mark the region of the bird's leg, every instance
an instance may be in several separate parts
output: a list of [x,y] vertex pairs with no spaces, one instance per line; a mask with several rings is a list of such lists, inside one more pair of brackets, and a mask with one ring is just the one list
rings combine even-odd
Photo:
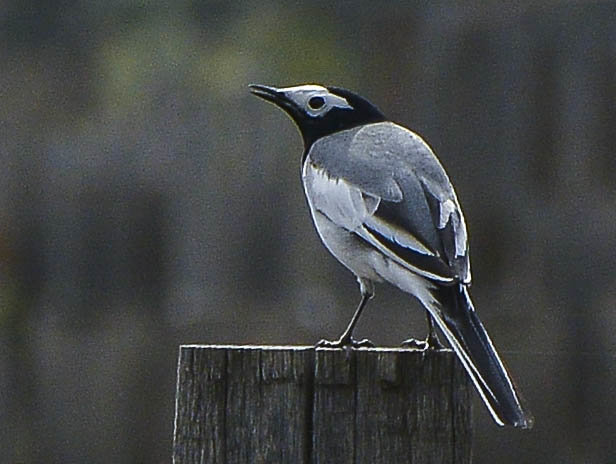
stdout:
[[351,347],[371,347],[375,345],[367,339],[359,340],[359,341],[352,338],[352,333],[367,302],[372,298],[374,294],[370,292],[366,292],[362,291],[362,298],[349,324],[339,339],[334,341],[322,340],[317,343],[316,347],[328,347],[332,348]]
[[425,340],[417,340],[412,338],[404,341],[401,345],[402,347],[423,350],[440,350],[445,349],[444,345],[440,341],[436,332],[433,319],[430,313],[426,310],[426,314],[428,326],[428,334]]
[[444,345],[440,341],[434,326],[434,321],[432,316],[429,311],[426,311],[426,315],[428,324],[428,333],[425,342],[428,349],[439,350],[445,349]]

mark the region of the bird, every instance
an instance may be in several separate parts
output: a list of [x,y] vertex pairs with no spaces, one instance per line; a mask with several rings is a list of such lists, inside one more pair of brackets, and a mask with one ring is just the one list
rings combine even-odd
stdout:
[[298,128],[303,139],[304,149],[301,161],[301,177],[310,212],[319,237],[331,254],[355,275],[360,289],[361,299],[348,326],[339,338],[333,341],[322,340],[317,346],[353,348],[370,345],[367,340],[354,340],[353,331],[367,302],[373,297],[375,284],[386,282],[417,298],[427,310],[429,332],[423,349],[435,349],[441,347],[433,325],[438,327],[459,359],[496,424],[528,429],[533,426],[534,420],[474,308],[470,293],[471,275],[467,228],[459,201],[447,173],[429,145],[416,133],[388,119],[382,111],[367,99],[345,88],[312,84],[284,87],[250,84],[251,93],[275,105],[288,114]]

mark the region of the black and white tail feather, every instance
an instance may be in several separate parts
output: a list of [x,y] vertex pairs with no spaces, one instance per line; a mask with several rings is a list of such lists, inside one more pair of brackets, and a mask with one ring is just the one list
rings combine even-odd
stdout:
[[450,180],[429,146],[415,133],[390,121],[367,100],[344,89],[307,85],[279,89],[254,84],[251,89],[257,95],[276,104],[288,113],[297,124],[304,138],[305,150],[302,162],[302,181],[314,223],[324,245],[339,261],[356,275],[362,294],[362,300],[355,315],[338,344],[350,342],[354,325],[372,292],[374,282],[388,282],[419,299],[429,312],[460,360],[497,424],[529,428],[533,422],[531,414],[524,408],[520,395],[475,311],[468,290],[471,280],[467,231],[462,211]]
[[530,428],[533,424],[533,419],[523,406],[521,397],[507,371],[484,327],[476,313],[466,285],[458,284],[450,286],[440,286],[431,291],[435,300],[427,304],[428,309],[439,327],[456,353],[494,419],[500,425],[512,425],[523,428]]

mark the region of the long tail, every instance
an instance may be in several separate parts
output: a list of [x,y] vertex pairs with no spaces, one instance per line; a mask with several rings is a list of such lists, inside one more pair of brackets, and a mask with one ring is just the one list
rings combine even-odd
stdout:
[[460,284],[452,286],[440,286],[432,290],[435,300],[426,304],[435,321],[444,334],[465,368],[494,419],[500,425],[511,425],[522,428],[531,428],[533,424],[532,414],[526,409],[513,381],[495,349],[483,325],[476,314],[466,285]]

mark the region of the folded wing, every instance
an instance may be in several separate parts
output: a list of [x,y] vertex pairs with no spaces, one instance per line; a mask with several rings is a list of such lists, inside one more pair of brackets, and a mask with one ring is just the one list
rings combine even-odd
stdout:
[[335,223],[358,235],[391,259],[411,271],[440,282],[470,282],[467,235],[463,216],[451,184],[444,170],[426,143],[410,131],[392,123],[378,123],[351,130],[315,143],[309,153],[308,165],[304,174],[313,185],[312,205]]

